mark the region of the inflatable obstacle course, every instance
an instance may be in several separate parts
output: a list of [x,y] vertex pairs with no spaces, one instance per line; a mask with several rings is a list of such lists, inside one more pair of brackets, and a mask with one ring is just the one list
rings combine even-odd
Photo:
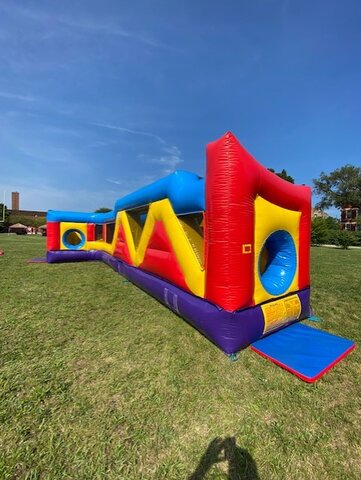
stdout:
[[[240,144],[229,131],[220,139],[208,145],[206,179],[185,171],[178,171],[116,201],[114,208],[110,213],[84,213],[49,211],[47,217],[47,259],[48,263],[74,261],[102,260],[191,323],[228,355],[233,356],[244,347],[265,337],[277,339],[278,332],[293,323],[310,317],[310,249],[311,191],[309,187],[294,185],[281,179],[258,163]],[[258,343],[254,350],[261,352],[261,347]],[[297,368],[291,367],[292,371],[297,374]]]

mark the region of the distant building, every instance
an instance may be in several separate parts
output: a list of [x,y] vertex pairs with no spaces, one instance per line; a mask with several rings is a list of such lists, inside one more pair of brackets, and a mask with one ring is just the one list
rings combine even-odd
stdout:
[[341,229],[344,230],[352,231],[361,230],[361,224],[357,224],[357,220],[361,218],[361,209],[357,207],[354,207],[349,205],[344,207],[341,210]]
[[31,218],[42,217],[46,217],[47,213],[48,212],[43,211],[39,211],[21,210],[14,210],[9,209],[8,211],[10,215],[12,214]]
[[316,208],[312,208],[312,219],[315,218],[328,218],[328,214],[322,210]]
[[12,204],[11,209],[8,209],[9,214],[19,215],[20,216],[32,218],[41,217],[46,217],[47,212],[41,211],[20,210],[20,193],[18,192],[12,192],[11,195]]
[[17,211],[19,210],[20,202],[20,197],[19,192],[12,192],[11,197],[12,195],[12,209],[13,211]]

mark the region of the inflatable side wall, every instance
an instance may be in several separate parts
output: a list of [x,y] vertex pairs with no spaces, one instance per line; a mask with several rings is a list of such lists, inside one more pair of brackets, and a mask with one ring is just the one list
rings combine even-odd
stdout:
[[47,259],[49,263],[69,261],[102,260],[188,321],[228,354],[232,354],[261,337],[309,316],[309,269],[311,202],[311,188],[294,185],[281,179],[258,163],[239,143],[229,131],[220,139],[208,145],[206,180],[188,172],[178,171],[117,201],[113,211],[105,214],[49,211],[47,218]]

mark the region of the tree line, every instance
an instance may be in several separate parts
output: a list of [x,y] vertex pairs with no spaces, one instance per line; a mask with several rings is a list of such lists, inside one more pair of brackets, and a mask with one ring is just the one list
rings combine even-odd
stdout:
[[361,247],[361,168],[348,164],[335,170],[328,174],[321,172],[319,178],[313,180],[314,188],[314,192],[319,196],[319,201],[316,205],[316,208],[323,209],[333,207],[341,210],[343,207],[350,206],[358,209],[359,214],[356,220],[356,226],[357,230],[353,232],[344,230],[340,230],[340,224],[339,220],[331,218],[314,218],[312,222],[312,243],[317,245],[324,244],[334,244],[346,248],[352,245]]
[[38,216],[27,216],[19,213],[13,212],[10,213],[5,204],[0,203],[0,232],[7,232],[9,227],[10,226],[17,223],[20,223],[26,226],[35,227],[37,228],[42,225],[46,224],[46,217]]
[[[313,180],[313,191],[319,198],[316,208],[322,210],[332,207],[336,208],[340,210],[346,206],[351,206],[359,209],[359,214],[357,218],[357,228],[359,229],[354,232],[341,230],[341,223],[339,219],[325,216],[316,217],[312,219],[311,240],[313,245],[333,244],[347,249],[350,246],[361,246],[361,168],[348,164],[329,173],[321,172],[319,178]],[[278,173],[269,167],[269,170],[285,180],[294,183],[294,179],[284,169]]]

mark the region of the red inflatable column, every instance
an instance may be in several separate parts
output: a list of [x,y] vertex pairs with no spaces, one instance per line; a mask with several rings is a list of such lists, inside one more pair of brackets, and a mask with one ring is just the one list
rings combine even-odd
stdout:
[[87,241],[94,241],[95,239],[95,224],[91,223],[88,223],[87,226]]
[[58,222],[47,222],[47,251],[61,250],[60,249],[60,223]]
[[231,311],[252,305],[254,284],[253,275],[254,241],[254,193],[258,178],[258,173],[253,159],[239,143],[232,133],[228,132],[220,139],[207,146],[206,205],[205,243],[206,255],[206,298],[225,309]]
[[310,189],[309,189],[305,204],[303,207],[302,212],[300,223],[299,242],[299,289],[306,288],[310,286],[310,257],[311,235],[311,193]]

